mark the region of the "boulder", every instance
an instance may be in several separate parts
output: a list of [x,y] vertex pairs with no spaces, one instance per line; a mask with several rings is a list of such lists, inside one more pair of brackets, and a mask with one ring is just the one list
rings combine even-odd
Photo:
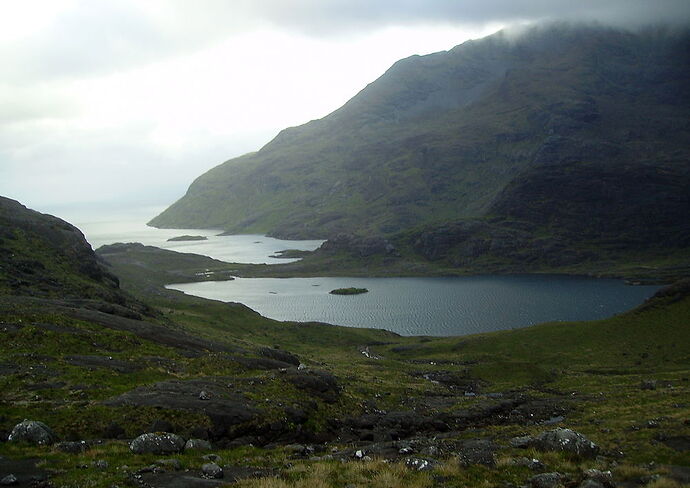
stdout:
[[190,450],[194,450],[207,451],[212,449],[212,445],[209,441],[201,439],[188,439],[184,446],[184,451]]
[[223,478],[223,469],[217,464],[213,462],[202,464],[202,475],[207,478],[216,479]]
[[47,425],[39,421],[24,420],[24,421],[16,425],[13,429],[8,438],[8,441],[23,441],[38,445],[50,445],[57,441],[57,437]]
[[19,482],[17,478],[14,474],[9,474],[0,479],[0,485],[3,486],[10,486],[17,485]]
[[177,453],[182,451],[185,445],[184,441],[179,435],[165,432],[160,433],[146,433],[139,436],[130,443],[130,449],[133,453],[138,454],[151,453],[158,454]]
[[323,371],[298,371],[292,370],[287,373],[285,378],[297,388],[318,397],[327,402],[334,403],[337,399],[339,395],[339,387],[335,376]]
[[611,471],[603,471],[595,469],[589,469],[584,472],[584,479],[578,488],[614,488],[615,485]]
[[489,440],[478,439],[464,441],[459,448],[458,455],[459,462],[461,466],[467,466],[479,464],[487,466],[495,466],[494,452],[497,447]]
[[259,354],[267,358],[272,359],[286,363],[296,366],[299,366],[300,362],[299,358],[293,354],[289,352],[274,348],[263,347],[259,350]]
[[61,442],[55,445],[55,446],[59,451],[70,454],[77,454],[82,453],[89,449],[90,444],[85,441],[68,441],[66,442]]
[[543,451],[563,451],[580,457],[589,458],[595,458],[599,451],[599,447],[583,435],[570,429],[558,428],[553,430],[544,432],[539,435],[530,442],[530,446]]
[[563,477],[560,473],[554,472],[549,473],[545,473],[539,474],[534,476],[529,479],[529,483],[532,488],[555,488],[563,486],[561,482]]

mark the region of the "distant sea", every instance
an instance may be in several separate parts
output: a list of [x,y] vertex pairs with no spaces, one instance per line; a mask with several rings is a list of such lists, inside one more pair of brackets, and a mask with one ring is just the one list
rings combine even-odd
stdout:
[[[159,229],[147,226],[146,222],[162,211],[165,207],[154,207],[124,212],[100,213],[75,212],[72,220],[66,217],[60,216],[79,228],[94,249],[106,244],[136,242],[179,252],[194,253],[229,262],[261,264],[274,264],[291,262],[298,259],[271,258],[276,252],[289,249],[304,250],[308,251],[316,249],[322,244],[323,240],[288,241],[257,235],[220,236],[222,229]],[[189,241],[168,241],[168,239],[184,235],[205,236],[207,240]]]

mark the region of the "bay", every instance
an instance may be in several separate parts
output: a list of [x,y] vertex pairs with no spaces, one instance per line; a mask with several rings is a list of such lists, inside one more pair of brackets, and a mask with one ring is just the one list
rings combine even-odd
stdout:
[[[262,235],[219,235],[224,231],[217,229],[160,229],[148,226],[144,223],[147,216],[139,213],[128,212],[119,214],[93,215],[77,214],[72,221],[84,234],[87,240],[94,249],[107,244],[136,242],[182,253],[192,253],[211,257],[225,262],[259,264],[276,264],[293,262],[300,260],[295,258],[272,258],[277,252],[290,249],[309,251],[315,250],[325,241],[321,240],[301,240],[297,241],[276,239]],[[168,239],[184,235],[203,236],[206,240],[168,241]],[[155,215],[156,211],[150,211],[148,216]]]
[[[628,310],[640,304],[657,290],[659,286],[629,286],[619,280],[556,275],[489,276],[427,278],[238,278],[232,281],[173,284],[167,288],[205,298],[243,303],[266,317],[284,321],[316,321],[355,327],[382,328],[404,335],[454,336],[524,327],[543,322],[586,320],[605,318]],[[330,295],[331,290],[345,287],[367,288],[370,292],[360,295]]]

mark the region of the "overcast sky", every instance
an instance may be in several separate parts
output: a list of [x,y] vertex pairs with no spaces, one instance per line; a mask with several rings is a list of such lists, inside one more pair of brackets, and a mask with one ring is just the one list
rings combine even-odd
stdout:
[[152,0],[0,0],[0,195],[11,197],[33,208],[58,214],[69,205],[95,206],[117,202],[123,206],[167,205],[181,196],[194,178],[222,161],[260,148],[282,129],[319,118],[335,110],[400,58],[448,49],[468,39],[482,37],[507,26],[547,20],[593,20],[625,26],[662,22],[689,22],[690,0]]

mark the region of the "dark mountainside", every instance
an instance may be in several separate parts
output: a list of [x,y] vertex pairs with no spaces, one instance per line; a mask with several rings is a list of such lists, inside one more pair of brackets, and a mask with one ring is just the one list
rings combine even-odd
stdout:
[[105,297],[111,301],[123,301],[119,294],[118,279],[106,270],[92,251],[80,230],[61,219],[30,210],[12,199],[0,197],[0,291],[21,295],[54,296],[52,295],[83,297]]
[[403,337],[381,330],[348,328],[316,323],[282,323],[264,318],[243,305],[205,300],[164,289],[165,282],[224,278],[236,266],[191,254],[181,254],[132,243],[103,246],[96,255],[76,228],[59,219],[29,210],[13,200],[1,199],[0,283],[0,484],[23,487],[216,487],[242,480],[243,487],[442,486],[564,486],[568,488],[677,487],[690,480],[688,406],[690,284],[686,281],[664,289],[637,310],[597,322],[545,324],[512,331],[463,337]]
[[196,179],[183,198],[150,222],[160,227],[222,227],[233,233],[258,232],[284,237],[332,238],[342,233],[368,237],[381,235],[423,257],[456,266],[492,259],[560,267],[592,260],[617,260],[622,252],[655,258],[677,252],[687,253],[690,241],[690,111],[690,33],[657,29],[634,33],[602,27],[559,24],[533,29],[515,39],[504,32],[460,45],[448,51],[401,60],[337,111],[322,119],[285,130],[259,151],[226,162]]

